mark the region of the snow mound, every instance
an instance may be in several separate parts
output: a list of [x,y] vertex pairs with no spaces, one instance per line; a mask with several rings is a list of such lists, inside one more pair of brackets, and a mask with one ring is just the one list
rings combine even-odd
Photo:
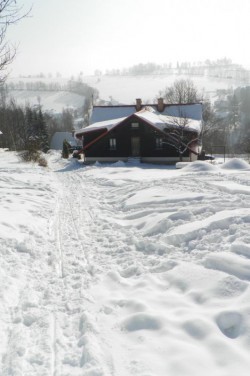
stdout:
[[232,339],[236,338],[240,335],[243,330],[242,329],[242,325],[243,319],[241,314],[237,312],[232,311],[228,312],[224,312],[220,313],[216,319],[217,324],[222,333],[227,337]]
[[151,314],[139,312],[130,316],[124,320],[122,327],[128,331],[149,330],[157,330],[161,328],[161,320]]
[[215,166],[205,161],[194,161],[196,162],[191,162],[186,166],[183,167],[183,170],[188,171],[197,172],[201,172],[218,171],[218,168]]
[[125,165],[126,164],[122,161],[118,161],[112,164],[113,167],[116,167],[114,166],[119,167],[124,167]]
[[240,170],[245,169],[249,169],[250,167],[250,166],[245,160],[238,158],[233,158],[223,164],[221,167],[221,168],[228,169],[238,169]]

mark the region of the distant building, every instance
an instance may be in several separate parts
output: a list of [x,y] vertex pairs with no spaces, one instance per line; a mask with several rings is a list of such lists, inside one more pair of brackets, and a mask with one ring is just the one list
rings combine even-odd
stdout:
[[164,163],[169,164],[174,163],[180,160],[187,161],[191,161],[196,160],[200,151],[199,142],[199,136],[201,131],[202,119],[202,107],[201,103],[174,105],[165,104],[160,97],[157,104],[147,105],[143,105],[140,99],[136,99],[136,105],[94,106],[90,120],[90,125],[75,132],[75,137],[82,141],[85,161],[88,163],[99,161],[100,162],[114,162],[119,160],[126,161],[130,158],[138,158],[141,162],[152,163]]

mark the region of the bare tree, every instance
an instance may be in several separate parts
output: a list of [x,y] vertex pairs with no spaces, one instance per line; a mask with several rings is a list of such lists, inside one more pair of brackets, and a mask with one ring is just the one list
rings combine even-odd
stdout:
[[173,117],[172,121],[172,125],[166,125],[164,132],[166,136],[163,142],[163,144],[172,146],[178,152],[180,161],[182,161],[185,154],[188,151],[198,155],[198,152],[194,151],[192,145],[198,142],[198,136],[196,132],[190,131],[189,127],[190,119],[184,116],[179,117]]
[[224,126],[222,127],[222,119],[218,118],[216,115],[214,108],[209,100],[205,100],[203,103],[203,109],[202,113],[203,119],[201,133],[201,137],[203,145],[203,146],[206,150],[207,148],[210,144],[214,142],[217,136],[216,135],[214,140],[214,135],[218,133],[218,129],[221,133],[221,131]]
[[10,26],[17,23],[24,18],[29,14],[31,9],[25,11],[22,5],[18,5],[16,0],[0,0],[0,84],[4,82],[6,78],[6,69],[10,63],[15,59],[17,47],[9,44],[7,40],[6,41],[7,32]]
[[195,103],[200,102],[202,99],[202,95],[198,93],[198,91],[194,84],[192,80],[186,79],[181,79],[175,81],[172,86],[164,88],[166,89],[162,91],[161,90],[160,95],[165,99],[166,103],[172,104],[176,104]]
[[[203,93],[200,93],[194,84],[192,80],[186,79],[181,79],[175,81],[172,86],[167,87],[162,91],[159,94],[165,99],[166,103],[171,104],[202,103],[202,117],[203,117],[201,133],[198,138],[202,141],[204,147],[208,148],[211,143],[214,143],[214,141],[217,137],[218,133],[221,135],[222,122],[216,115],[213,106],[209,100],[205,97]],[[183,134],[185,127],[181,124],[179,124],[178,139],[181,140],[184,138]],[[222,140],[219,142],[224,145],[224,141]],[[190,143],[188,147],[190,149]],[[185,142],[186,146],[188,144]],[[191,144],[192,147],[192,141]]]

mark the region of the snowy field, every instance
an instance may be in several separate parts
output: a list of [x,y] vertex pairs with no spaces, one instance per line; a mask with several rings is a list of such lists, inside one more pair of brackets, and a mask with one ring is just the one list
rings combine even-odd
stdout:
[[0,228],[0,376],[224,376],[249,376],[250,356],[250,165],[239,159],[231,159],[218,166],[199,161],[181,169],[171,167],[117,163],[112,165],[96,165],[87,167],[75,160],[63,161],[57,152],[48,155],[49,168],[44,168],[20,162],[14,153],[0,151],[0,197],[1,205]]

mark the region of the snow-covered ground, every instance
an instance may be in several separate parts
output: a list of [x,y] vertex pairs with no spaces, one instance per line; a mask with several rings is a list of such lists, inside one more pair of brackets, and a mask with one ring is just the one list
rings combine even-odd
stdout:
[[123,164],[85,166],[76,160],[63,161],[56,151],[48,155],[49,168],[44,168],[20,162],[14,153],[1,151],[0,156],[0,201],[1,205],[0,228],[0,372],[1,376],[239,376],[249,376],[250,356],[250,169],[247,163],[238,159],[227,160],[225,164],[215,165],[204,162],[196,162],[181,169],[163,166]]
[[169,75],[148,75],[144,76],[102,76],[98,77],[94,76],[87,76],[83,78],[84,82],[98,90],[100,98],[108,101],[112,99],[121,103],[128,104],[135,103],[135,98],[141,98],[144,103],[150,103],[155,102],[155,98],[159,97],[159,92],[162,91],[168,87],[173,85],[174,81],[181,79],[190,79],[194,84],[198,91],[205,94],[213,102],[217,97],[216,91],[220,89],[229,89],[244,85],[242,82],[228,79],[222,79],[203,76],[170,75]]
[[34,106],[41,105],[43,110],[49,112],[56,114],[61,113],[65,109],[79,109],[83,107],[85,101],[85,97],[78,94],[73,93],[66,91],[50,91],[28,90],[10,90],[8,94],[10,98],[14,98],[17,104],[23,106],[27,104]]

